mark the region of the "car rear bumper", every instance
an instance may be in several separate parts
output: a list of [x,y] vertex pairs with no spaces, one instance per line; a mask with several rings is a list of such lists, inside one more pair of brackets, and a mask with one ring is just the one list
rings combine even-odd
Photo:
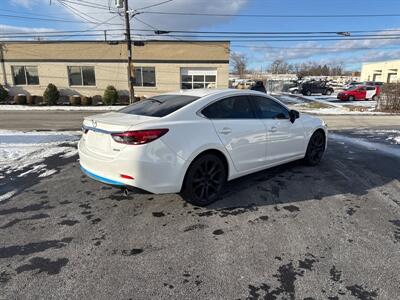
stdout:
[[122,182],[109,179],[98,175],[93,173],[81,166],[81,169],[83,173],[84,173],[89,177],[93,179],[101,182],[107,184],[115,186],[126,186],[126,184],[122,183]]
[[[135,187],[153,193],[176,193],[180,191],[184,175],[184,171],[185,161],[164,144],[160,139],[146,145],[132,146],[127,146],[113,158],[105,157],[93,152],[87,148],[83,139],[81,139],[78,145],[78,150],[80,161],[80,165],[83,172],[92,179],[108,184],[121,187],[125,186],[130,187]],[[122,174],[133,177],[133,179],[121,178]]]

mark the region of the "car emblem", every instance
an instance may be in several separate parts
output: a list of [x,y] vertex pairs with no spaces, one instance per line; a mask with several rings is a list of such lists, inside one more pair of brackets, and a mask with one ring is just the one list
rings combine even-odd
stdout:
[[92,120],[92,125],[93,127],[97,127],[97,122],[94,120]]

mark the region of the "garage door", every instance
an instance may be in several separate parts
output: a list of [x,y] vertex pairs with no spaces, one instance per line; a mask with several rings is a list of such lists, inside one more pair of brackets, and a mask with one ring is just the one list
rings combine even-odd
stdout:
[[217,69],[189,68],[181,68],[181,89],[189,89],[212,88],[216,88],[217,86],[216,81],[217,83]]

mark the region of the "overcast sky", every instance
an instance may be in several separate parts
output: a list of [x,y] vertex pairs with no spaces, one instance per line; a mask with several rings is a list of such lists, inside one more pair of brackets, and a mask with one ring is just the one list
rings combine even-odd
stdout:
[[[363,30],[377,30],[376,34],[400,34],[394,30],[400,29],[400,16],[387,17],[315,18],[306,17],[300,18],[281,17],[277,18],[265,17],[261,18],[237,16],[233,17],[162,15],[144,13],[137,16],[142,22],[132,19],[132,27],[138,29],[185,30],[223,31],[266,31],[270,32],[295,31],[333,31],[341,32]],[[74,3],[81,0],[64,0],[65,7],[56,0],[42,0],[6,0],[0,2],[0,33],[9,32],[40,32],[56,30],[107,29],[121,29],[124,21],[120,15],[112,12],[116,10],[112,4],[115,0],[84,0],[98,5],[81,6]],[[366,40],[328,41],[252,42],[238,41],[232,42],[232,50],[248,54],[252,68],[266,68],[273,59],[283,59],[289,62],[316,61],[324,63],[344,63],[348,69],[359,69],[362,62],[400,58],[400,39],[375,40]],[[142,11],[211,13],[218,14],[315,15],[372,14],[400,14],[400,0],[373,1],[369,0],[337,0],[331,1],[309,0],[173,0],[166,3]],[[130,0],[132,10],[162,2],[164,0]],[[73,22],[58,22],[49,20],[27,19],[10,17],[4,15],[23,16],[35,18],[52,18],[68,20]],[[81,18],[72,13],[81,12]],[[101,5],[101,8],[89,7]],[[106,24],[94,24],[107,21]],[[109,31],[109,38],[113,37]],[[89,37],[92,39],[101,37]]]

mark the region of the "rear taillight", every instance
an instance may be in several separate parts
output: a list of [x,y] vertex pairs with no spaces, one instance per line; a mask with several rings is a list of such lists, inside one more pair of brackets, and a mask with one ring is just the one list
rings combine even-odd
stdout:
[[132,131],[117,133],[112,134],[112,137],[115,142],[132,145],[139,145],[148,143],[153,141],[159,138],[165,134],[170,130],[168,129],[152,129],[148,130],[144,130]]

